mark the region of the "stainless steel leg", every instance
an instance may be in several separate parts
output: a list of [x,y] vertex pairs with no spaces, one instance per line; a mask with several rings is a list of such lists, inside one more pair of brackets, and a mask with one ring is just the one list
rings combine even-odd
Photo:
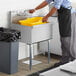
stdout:
[[31,71],[32,68],[32,51],[31,53],[32,49],[32,46],[31,48],[32,44],[30,44],[29,46],[30,58],[29,64],[30,62],[29,66],[30,65],[29,67]]
[[50,54],[50,50],[49,46],[50,40],[48,40],[48,63],[50,63],[50,58],[51,58]]

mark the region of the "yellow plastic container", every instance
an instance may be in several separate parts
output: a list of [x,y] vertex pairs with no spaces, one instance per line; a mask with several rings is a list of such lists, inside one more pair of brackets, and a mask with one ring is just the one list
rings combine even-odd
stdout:
[[44,17],[31,17],[33,18],[28,18],[25,20],[21,20],[18,22],[22,25],[28,26],[32,26],[42,24],[48,23],[46,22],[42,22],[42,18]]

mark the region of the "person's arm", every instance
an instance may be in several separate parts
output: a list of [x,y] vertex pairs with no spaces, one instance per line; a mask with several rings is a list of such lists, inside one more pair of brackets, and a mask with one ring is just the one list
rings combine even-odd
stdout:
[[57,10],[57,8],[53,7],[50,11],[46,16],[47,17],[49,17],[53,15]]
[[64,0],[54,0],[54,6],[46,16],[47,17],[52,16],[59,8],[60,10],[61,4],[62,4]]
[[[60,10],[61,4],[62,4],[64,0],[54,0],[54,6],[46,16],[44,16],[42,21],[45,22],[47,22],[48,18],[49,17],[53,15],[59,8]],[[50,1],[48,0],[47,0],[48,2]]]
[[46,6],[47,4],[48,6],[48,2],[46,1],[44,1],[34,9],[29,10],[30,13],[32,13],[39,9],[40,9]]
[[42,8],[46,6],[47,4],[48,6],[48,2],[46,1],[43,2],[34,9],[37,10]]
[[43,17],[42,21],[45,22],[47,22],[48,18],[49,17],[53,15],[57,10],[57,8],[53,7],[47,15]]

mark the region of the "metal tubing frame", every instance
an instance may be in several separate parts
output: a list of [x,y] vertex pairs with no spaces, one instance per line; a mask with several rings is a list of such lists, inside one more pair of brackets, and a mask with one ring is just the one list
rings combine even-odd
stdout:
[[50,45],[50,40],[48,40],[48,63],[50,63],[51,56],[50,55],[50,48],[49,43]]
[[30,63],[29,69],[31,70],[32,68],[32,51],[31,53],[32,49],[31,46],[33,45],[31,44],[30,43],[29,47],[30,59],[29,63]]
[[[31,70],[32,68],[32,44],[27,44],[29,45],[29,49],[30,59],[29,63],[30,63],[29,69]],[[49,64],[51,59],[50,52],[49,43],[50,45],[50,40],[46,40],[44,41],[48,41],[48,64]]]

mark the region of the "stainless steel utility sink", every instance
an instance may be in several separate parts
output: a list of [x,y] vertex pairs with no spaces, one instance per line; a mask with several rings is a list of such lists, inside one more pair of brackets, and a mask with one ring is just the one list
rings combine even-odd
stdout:
[[[29,53],[30,57],[30,63],[29,61],[30,65],[29,66],[31,71],[32,67],[33,60],[32,62],[33,55],[32,44],[35,43],[40,42],[46,40],[48,40],[48,46],[47,44],[48,48],[48,64],[50,62],[50,58],[49,45],[49,39],[53,38],[52,37],[52,31],[53,27],[52,29],[52,23],[50,22],[45,24],[35,25],[37,26],[33,26],[29,27],[31,26],[26,26],[18,24],[18,20],[21,20],[26,18],[26,15],[22,15],[25,13],[23,11],[23,14],[20,13],[20,15],[18,11],[12,11],[10,12],[11,18],[11,26],[9,26],[13,29],[15,29],[21,31],[21,37],[20,41],[29,45],[29,51],[30,55]],[[35,62],[38,63],[38,62],[39,61]],[[27,61],[26,60],[26,62],[27,62]]]

